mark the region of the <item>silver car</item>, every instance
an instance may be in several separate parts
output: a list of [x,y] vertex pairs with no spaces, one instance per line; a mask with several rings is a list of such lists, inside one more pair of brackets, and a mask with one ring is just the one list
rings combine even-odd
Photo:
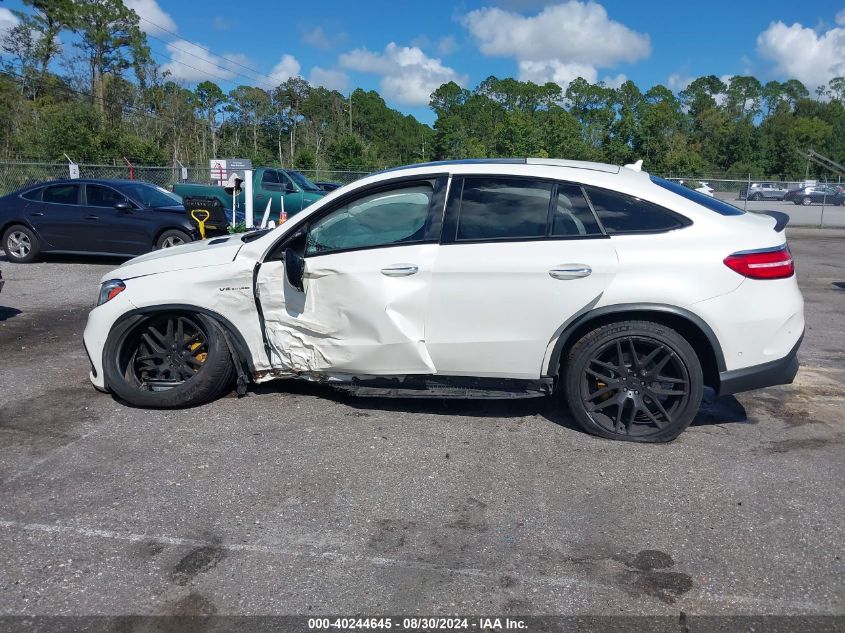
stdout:
[[764,183],[753,183],[748,187],[743,187],[746,191],[746,195],[740,195],[741,199],[746,197],[750,200],[759,201],[764,199],[773,200],[783,200],[787,190],[784,186],[778,183],[766,182]]

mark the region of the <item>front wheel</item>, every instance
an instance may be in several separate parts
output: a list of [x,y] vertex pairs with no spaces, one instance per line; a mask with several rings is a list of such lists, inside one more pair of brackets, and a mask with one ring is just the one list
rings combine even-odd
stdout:
[[761,194],[758,192],[753,195],[751,199],[754,201],[761,201],[763,197],[762,194]]
[[808,206],[812,204],[812,199],[809,197],[805,197],[801,200],[801,204],[804,206]]
[[587,333],[573,345],[561,370],[564,375],[565,395],[571,412],[582,428],[590,433],[612,439],[640,442],[666,442],[674,440],[692,421],[698,411],[703,394],[703,373],[696,353],[685,339],[675,331],[661,324],[643,321],[627,321],[601,326]]
[[176,408],[193,406],[213,400],[223,394],[232,384],[235,374],[233,363],[221,326],[212,319],[203,315],[186,312],[170,312],[131,318],[115,327],[110,334],[104,350],[104,369],[106,383],[113,393],[131,405],[150,408]]
[[21,225],[16,225],[9,228],[3,235],[3,249],[11,262],[20,263],[29,263],[33,261],[38,257],[40,250],[40,244],[38,238],[32,230],[25,226]]

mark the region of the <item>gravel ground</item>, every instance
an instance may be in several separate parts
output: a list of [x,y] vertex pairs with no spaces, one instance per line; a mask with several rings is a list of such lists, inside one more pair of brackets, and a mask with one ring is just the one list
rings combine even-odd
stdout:
[[803,366],[795,384],[717,400],[704,407],[693,426],[671,445],[646,446],[606,441],[582,433],[552,399],[500,402],[350,399],[318,386],[275,383],[242,400],[232,397],[190,411],[145,411],[125,407],[88,386],[81,334],[100,278],[115,262],[67,258],[23,266],[0,261],[6,282],[0,305],[0,614],[434,614],[439,613],[552,614],[845,614],[845,504],[843,315],[845,311],[845,232],[789,230],[807,308],[808,331],[801,352]]

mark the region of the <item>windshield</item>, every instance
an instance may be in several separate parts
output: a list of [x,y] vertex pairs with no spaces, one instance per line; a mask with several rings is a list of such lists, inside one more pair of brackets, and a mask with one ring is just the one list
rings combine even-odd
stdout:
[[321,192],[323,191],[301,173],[296,171],[286,171],[285,173],[301,188],[305,191],[314,192]]
[[655,176],[651,176],[651,181],[656,184],[700,205],[719,214],[727,216],[741,215],[745,212],[743,210],[719,199],[689,188],[679,183],[663,179]]
[[157,186],[139,182],[139,183],[124,184],[117,186],[121,191],[128,196],[146,207],[160,207],[182,205],[182,199],[177,195]]

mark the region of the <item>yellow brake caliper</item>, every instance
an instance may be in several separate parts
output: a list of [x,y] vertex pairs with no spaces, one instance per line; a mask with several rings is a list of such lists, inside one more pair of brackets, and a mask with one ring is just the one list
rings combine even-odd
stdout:
[[[207,357],[207,352],[201,352],[194,355],[194,356],[200,363],[204,363]],[[189,347],[192,352],[201,346],[201,342],[195,342]]]

